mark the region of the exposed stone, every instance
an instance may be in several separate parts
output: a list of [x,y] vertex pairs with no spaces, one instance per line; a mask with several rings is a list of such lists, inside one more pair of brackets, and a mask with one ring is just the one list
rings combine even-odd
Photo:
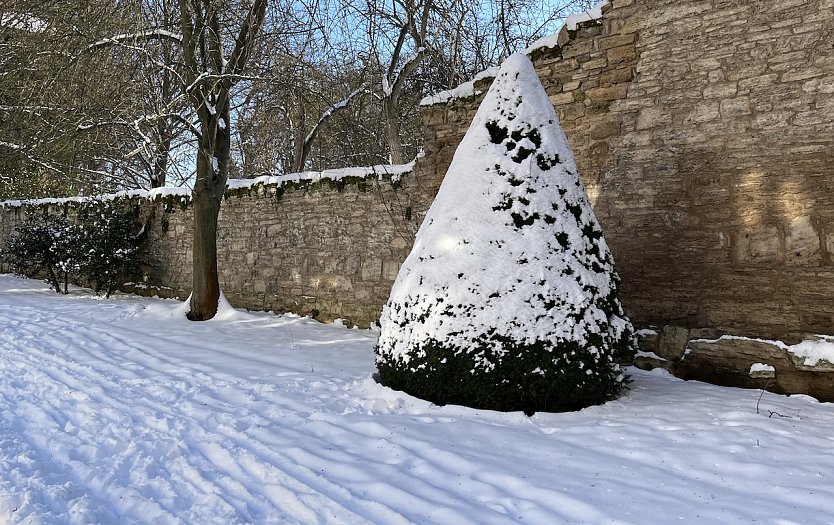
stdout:
[[795,218],[788,223],[788,229],[785,241],[786,261],[789,265],[796,266],[819,266],[821,262],[820,241],[820,237],[813,225],[810,217],[804,216]]
[[[675,374],[687,379],[698,379],[723,384],[753,388],[764,388],[781,393],[802,393],[811,395],[823,401],[834,401],[834,368],[825,363],[815,367],[797,366],[798,359],[787,351],[783,346],[769,341],[730,337],[713,340],[693,340],[688,343],[685,358],[674,366]],[[759,374],[750,374],[751,367],[757,363],[765,363],[775,369],[773,373]]]
[[656,353],[661,357],[670,361],[678,361],[684,356],[689,338],[689,329],[677,326],[668,325],[661,328],[659,335],[659,339]]
[[736,260],[741,263],[756,264],[768,264],[781,261],[780,248],[781,240],[779,230],[774,227],[764,227],[758,230],[742,232],[737,238],[736,243]]

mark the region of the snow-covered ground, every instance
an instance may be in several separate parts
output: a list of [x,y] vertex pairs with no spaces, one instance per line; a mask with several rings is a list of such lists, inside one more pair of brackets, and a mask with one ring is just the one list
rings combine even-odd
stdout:
[[586,523],[803,523],[834,523],[834,407],[802,396],[763,395],[757,412],[758,391],[722,388],[633,369],[633,388],[623,399],[576,413],[534,415],[479,411],[452,406],[439,407],[381,387],[371,379],[375,334],[288,316],[223,311],[218,319],[203,324],[184,321],[179,303],[120,295],[105,301],[77,288],[70,296],[57,296],[39,282],[0,274],[0,522],[35,524],[94,523],[212,524],[265,523],[395,524]]

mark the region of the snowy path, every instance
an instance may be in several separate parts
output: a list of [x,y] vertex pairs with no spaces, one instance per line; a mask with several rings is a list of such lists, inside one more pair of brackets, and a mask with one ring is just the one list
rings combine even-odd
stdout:
[[[634,370],[635,384],[628,398],[577,413],[526,416],[435,406],[378,386],[371,380],[373,333],[318,324],[306,319],[229,312],[206,324],[180,320],[177,303],[128,297],[99,300],[78,289],[69,297],[50,293],[39,283],[0,274],[0,523],[85,523],[128,524],[330,523],[334,524],[467,523],[833,523],[834,518],[834,406],[802,397],[763,396],[763,414],[755,414],[758,392],[714,387]],[[768,418],[766,408],[787,416]]]

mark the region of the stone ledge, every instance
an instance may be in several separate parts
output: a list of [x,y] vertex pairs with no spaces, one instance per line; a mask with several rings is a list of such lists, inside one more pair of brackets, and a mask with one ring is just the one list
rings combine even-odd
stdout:
[[634,363],[640,369],[665,368],[678,377],[688,380],[699,380],[720,385],[770,390],[777,393],[808,394],[824,402],[834,402],[834,363],[818,357],[809,358],[791,349],[803,344],[811,344],[816,341],[829,339],[828,337],[805,334],[791,334],[785,338],[796,344],[788,344],[782,341],[758,339],[728,335],[717,336],[714,329],[690,329],[674,326],[665,326],[653,334],[640,337],[640,352]]

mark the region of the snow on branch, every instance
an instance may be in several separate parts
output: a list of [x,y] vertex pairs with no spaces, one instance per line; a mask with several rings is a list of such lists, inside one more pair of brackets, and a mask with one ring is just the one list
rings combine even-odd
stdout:
[[343,99],[329,107],[326,111],[325,110],[304,140],[305,144],[312,142],[322,125],[334,115],[335,113],[348,107],[352,100],[360,95],[368,92],[367,84],[363,84]]
[[415,53],[409,56],[404,62],[401,68],[395,72],[390,80],[387,76],[383,76],[382,83],[383,91],[386,97],[390,97],[399,90],[406,80],[417,67],[423,59],[425,55],[426,48],[421,46],[417,49]]
[[113,45],[120,45],[130,41],[141,40],[149,40],[157,38],[167,39],[182,43],[183,38],[181,34],[160,28],[157,28],[133,33],[121,34],[101,39],[89,45],[86,50],[92,50]]
[[42,33],[46,29],[48,24],[43,20],[36,17],[20,13],[4,13],[0,15],[0,27],[3,27],[31,33]]
[[20,145],[4,141],[0,141],[0,147],[4,147],[15,150],[21,150],[23,149]]
[[7,142],[8,141],[0,141],[0,146],[20,152],[23,155],[31,162],[48,170],[59,173],[63,173],[65,172],[56,166],[38,159],[27,152],[25,147],[19,144]]

